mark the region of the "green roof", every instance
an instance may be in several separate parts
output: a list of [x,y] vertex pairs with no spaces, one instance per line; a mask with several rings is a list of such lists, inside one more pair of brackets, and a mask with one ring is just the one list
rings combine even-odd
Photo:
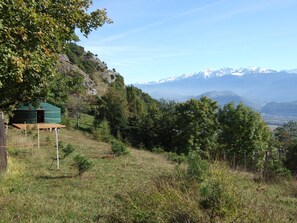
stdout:
[[48,103],[44,102],[41,102],[34,106],[32,103],[24,104],[25,103],[21,104],[20,105],[17,109],[18,110],[30,111],[35,110],[51,110],[58,111],[62,110],[60,108]]

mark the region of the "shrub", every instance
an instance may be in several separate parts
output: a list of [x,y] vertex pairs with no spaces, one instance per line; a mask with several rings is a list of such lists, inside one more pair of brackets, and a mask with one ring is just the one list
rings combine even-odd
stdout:
[[200,189],[200,192],[202,196],[200,203],[204,210],[205,209],[212,209],[213,212],[217,211],[221,205],[222,200],[223,190],[221,184],[217,181],[212,182],[206,181],[208,182],[203,183]]
[[264,176],[264,180],[269,181],[273,181],[275,182],[280,181],[284,179],[290,179],[291,177],[291,173],[288,169],[284,168],[282,163],[280,160],[274,159],[276,160],[273,159],[269,160]]
[[199,154],[199,153],[195,151],[191,151],[188,156],[187,158],[188,160],[188,171],[187,171],[190,176],[197,178],[197,180],[203,180],[206,175],[207,175],[209,167],[208,162],[204,160],[203,161]]
[[93,163],[85,157],[82,156],[78,154],[74,158],[74,163],[75,161],[74,165],[78,170],[79,171],[78,175],[80,176],[85,172],[90,169],[93,165]]
[[115,139],[113,139],[112,142],[112,147],[111,145],[112,152],[114,155],[119,156],[128,154],[128,150],[126,146],[121,142]]
[[111,133],[109,124],[107,120],[103,120],[99,125],[97,129],[95,125],[94,132],[95,138],[100,141],[109,142],[110,142],[111,138]]
[[156,153],[161,154],[159,153],[164,153],[164,150],[160,147],[154,147],[152,150],[153,153]]
[[52,140],[51,139],[49,136],[46,136],[46,144],[50,144]]
[[73,145],[71,144],[69,144],[65,147],[64,147],[61,149],[63,153],[63,158],[65,158],[71,154],[75,150]]
[[297,142],[296,142],[290,146],[289,147],[287,151],[286,158],[284,163],[285,167],[289,169],[292,173],[297,174]]
[[186,156],[183,154],[178,154],[174,152],[167,152],[166,155],[167,159],[169,160],[177,163],[180,164],[186,160]]
[[27,149],[23,149],[10,147],[9,149],[8,147],[8,152],[9,156],[16,157],[23,159],[27,157],[28,157],[32,156],[31,152]]
[[76,64],[78,64],[79,63],[79,59],[76,54],[71,51],[69,51],[68,50],[67,55],[71,63]]
[[78,65],[82,70],[89,74],[92,73],[94,73],[96,70],[97,64],[94,62],[90,60],[86,59],[85,59],[81,61]]
[[33,140],[39,139],[38,138],[38,134],[36,134],[38,133],[34,134],[32,138],[33,138]]
[[291,178],[291,174],[289,170],[285,168],[281,160],[279,159],[277,151],[274,149],[275,150],[271,150],[269,155],[264,163],[264,169],[263,176],[265,181],[275,181],[273,182],[284,180],[282,179],[287,179]]
[[71,119],[67,116],[63,116],[62,119],[62,124],[66,126],[67,129],[70,129],[71,127]]
[[242,218],[241,213],[238,211],[242,208],[241,204],[242,200],[238,189],[229,173],[227,168],[219,163],[214,163],[209,170],[209,174],[199,186],[200,195],[199,202],[201,208],[206,212],[210,219],[210,222],[216,222],[215,219],[226,219],[228,223],[228,219]]

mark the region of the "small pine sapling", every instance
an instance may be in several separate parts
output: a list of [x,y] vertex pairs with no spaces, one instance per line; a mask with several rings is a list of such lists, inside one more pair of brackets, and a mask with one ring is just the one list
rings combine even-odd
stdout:
[[113,140],[112,141],[112,147],[111,145],[112,152],[115,156],[119,156],[128,154],[129,153],[127,147],[121,142],[115,139]]
[[72,154],[75,149],[73,145],[72,144],[68,144],[67,146],[62,148],[63,155],[63,159],[64,159],[71,154]]
[[79,154],[74,157],[74,163],[75,161],[74,165],[78,170],[78,176],[82,176],[83,173],[90,169],[93,165],[93,163],[85,157],[84,157]]

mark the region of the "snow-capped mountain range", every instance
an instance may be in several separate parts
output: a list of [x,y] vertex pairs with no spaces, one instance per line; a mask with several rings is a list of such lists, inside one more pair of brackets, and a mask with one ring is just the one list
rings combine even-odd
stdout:
[[217,70],[207,69],[203,71],[192,74],[185,74],[177,77],[173,77],[154,82],[150,82],[142,84],[136,84],[134,85],[155,98],[162,98],[174,100],[183,100],[190,97],[195,97],[204,93],[214,91],[220,92],[225,91],[230,91],[236,94],[256,102],[262,105],[269,102],[274,101],[278,102],[293,101],[297,100],[297,70],[284,71],[278,71],[270,69],[256,68],[242,68],[238,69],[230,68],[224,68]]
[[228,68],[224,68],[217,70],[207,69],[203,71],[192,74],[186,74],[179,76],[169,78],[154,82],[150,82],[142,84],[136,84],[134,85],[158,100],[161,98],[178,101],[184,101],[191,98],[200,98],[203,94],[217,101],[222,105],[230,102],[239,103],[240,101],[264,113],[270,112],[269,115],[293,116],[297,118],[297,70],[281,71],[276,71],[271,69],[255,68],[242,68],[238,69]]
[[[197,79],[202,78],[206,79],[215,77],[219,77],[227,75],[241,76],[249,74],[262,74],[277,73],[278,71],[270,69],[260,68],[261,67],[249,68],[242,68],[236,69],[226,67],[228,68],[224,68],[216,70],[209,68],[207,68],[203,71],[198,72],[190,74],[185,74],[178,76],[171,77],[163,79],[156,81],[141,83],[136,83],[136,85],[141,84],[154,84],[170,82],[191,78],[195,78]],[[288,71],[288,73],[297,73],[297,70],[291,70],[293,71]]]

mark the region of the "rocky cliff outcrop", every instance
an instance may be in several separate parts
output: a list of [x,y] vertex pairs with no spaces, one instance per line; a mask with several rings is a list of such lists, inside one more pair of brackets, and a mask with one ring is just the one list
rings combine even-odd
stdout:
[[83,62],[88,65],[91,64],[95,68],[93,73],[88,73],[83,71],[79,65],[74,63],[70,61],[69,57],[65,54],[59,54],[58,72],[66,75],[70,75],[74,73],[82,75],[84,80],[83,82],[85,90],[88,95],[97,95],[101,96],[105,94],[108,88],[108,85],[115,81],[119,74],[114,70],[109,70],[106,64],[97,58],[93,54],[88,53],[83,56]]

